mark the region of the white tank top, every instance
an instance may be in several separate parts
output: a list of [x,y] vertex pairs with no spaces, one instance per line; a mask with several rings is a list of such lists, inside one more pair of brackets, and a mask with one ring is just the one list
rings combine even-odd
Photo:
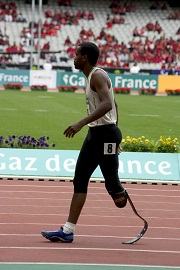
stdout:
[[89,127],[93,127],[103,125],[112,124],[116,124],[117,120],[116,107],[115,108],[114,94],[112,86],[112,83],[107,73],[102,69],[98,67],[94,67],[96,68],[93,68],[89,75],[87,79],[86,91],[86,101],[88,114],[92,114],[96,109],[100,103],[99,97],[98,96],[96,92],[91,89],[90,84],[92,74],[97,70],[100,70],[104,72],[109,80],[110,84],[110,89],[109,87],[111,101],[112,103],[112,109],[107,113],[103,116],[97,120],[88,124]]

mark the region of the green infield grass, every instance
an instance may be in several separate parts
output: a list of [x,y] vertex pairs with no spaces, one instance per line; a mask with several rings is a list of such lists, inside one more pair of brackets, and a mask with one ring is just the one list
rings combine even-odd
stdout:
[[[0,135],[4,136],[13,135],[28,135],[36,137],[36,138],[44,135],[49,137],[50,142],[56,144],[55,149],[80,149],[83,140],[87,131],[87,127],[84,127],[73,139],[65,138],[63,132],[70,124],[77,121],[86,115],[85,94],[43,92],[24,92],[9,90],[5,91],[0,91]],[[180,138],[180,97],[176,96],[137,96],[116,94],[115,96],[119,109],[119,127],[120,125],[124,137],[128,135],[133,136],[143,136],[156,140],[162,135]]]

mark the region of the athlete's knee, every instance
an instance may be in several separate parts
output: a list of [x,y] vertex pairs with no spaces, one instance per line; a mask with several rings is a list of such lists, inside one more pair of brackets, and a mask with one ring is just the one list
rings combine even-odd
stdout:
[[106,177],[105,186],[108,192],[112,198],[115,204],[118,208],[122,208],[126,206],[127,202],[127,195],[126,191],[121,184],[121,181],[120,183],[119,178],[113,178],[117,180],[112,181],[112,179],[108,179],[108,181]]
[[80,181],[79,179],[75,178],[73,180],[74,189],[74,193],[87,193],[87,192],[88,187],[87,189],[88,184],[87,186],[86,181]]
[[126,190],[124,190],[122,191],[117,193],[111,194],[111,196],[115,204],[118,208],[122,208],[126,206],[127,202],[127,195]]

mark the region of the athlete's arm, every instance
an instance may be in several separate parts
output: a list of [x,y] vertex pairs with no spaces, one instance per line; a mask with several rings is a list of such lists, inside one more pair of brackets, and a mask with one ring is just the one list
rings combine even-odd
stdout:
[[91,81],[91,89],[96,92],[99,98],[100,102],[100,104],[92,114],[90,114],[76,123],[68,127],[64,132],[65,136],[68,137],[72,137],[84,126],[94,121],[95,121],[103,116],[109,111],[112,109],[112,104],[109,92],[110,83],[108,79],[108,78],[104,72],[98,70],[98,71],[92,74]]
[[118,106],[116,101],[114,99],[115,104],[116,112],[117,117],[116,126],[118,126],[118,119],[119,121],[118,117],[119,119],[118,114]]

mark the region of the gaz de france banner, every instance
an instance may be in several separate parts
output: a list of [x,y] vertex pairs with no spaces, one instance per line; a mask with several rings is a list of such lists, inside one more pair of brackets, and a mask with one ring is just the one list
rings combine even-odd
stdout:
[[[110,79],[111,77],[113,87],[126,88],[130,88],[136,90],[143,88],[146,89],[157,89],[158,87],[158,76],[156,75],[146,75],[140,74],[132,75],[124,75],[126,74],[121,75],[117,75],[109,73]],[[86,83],[86,80],[83,74],[84,73],[79,72],[75,73],[69,72],[57,72],[57,86],[59,85],[74,86],[84,87]]]
[[[0,148],[0,175],[27,176],[57,177],[73,177],[77,158],[79,153],[78,149],[74,151],[68,150],[46,150],[24,149],[16,149]],[[180,154],[158,153],[142,153],[124,152],[119,155],[119,177],[123,179],[139,179],[156,180],[180,181]],[[91,177],[103,179],[99,166]]]
[[16,70],[0,69],[0,85],[2,85],[10,83],[19,83],[26,87],[29,86],[29,82],[30,72],[29,70]]

